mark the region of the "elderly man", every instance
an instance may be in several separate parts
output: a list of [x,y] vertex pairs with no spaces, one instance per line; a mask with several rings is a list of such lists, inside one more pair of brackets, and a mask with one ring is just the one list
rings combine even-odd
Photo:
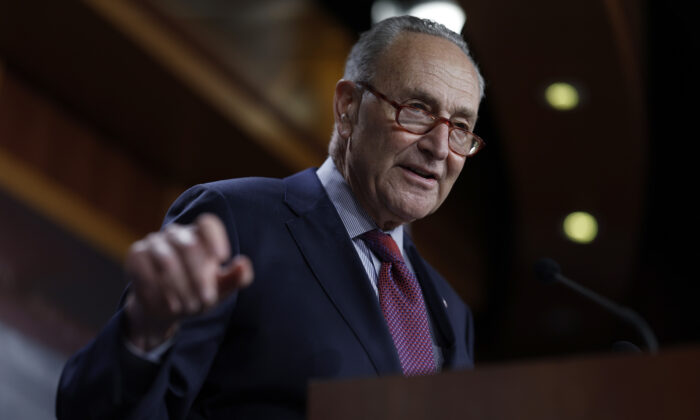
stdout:
[[433,213],[447,197],[466,160],[484,145],[473,132],[484,83],[460,36],[433,22],[407,17],[384,20],[362,36],[349,55],[344,76],[336,85],[334,104],[335,123],[327,159],[319,169],[310,169],[281,180],[254,178],[222,181],[194,187],[183,194],[168,211],[163,229],[132,245],[125,264],[132,281],[122,308],[92,343],[69,361],[61,377],[57,406],[58,418],[304,418],[307,382],[313,378],[342,378],[394,374],[416,375],[472,366],[473,331],[470,310],[441,276],[421,258],[402,226]]

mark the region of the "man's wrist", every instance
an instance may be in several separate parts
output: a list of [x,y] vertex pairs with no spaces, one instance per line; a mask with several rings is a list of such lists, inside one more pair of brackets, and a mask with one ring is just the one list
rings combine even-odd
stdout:
[[124,308],[126,317],[125,336],[131,345],[143,351],[147,352],[159,346],[172,338],[178,330],[179,323],[175,322],[159,322],[150,318],[144,313],[143,308],[137,300],[132,292],[128,297]]

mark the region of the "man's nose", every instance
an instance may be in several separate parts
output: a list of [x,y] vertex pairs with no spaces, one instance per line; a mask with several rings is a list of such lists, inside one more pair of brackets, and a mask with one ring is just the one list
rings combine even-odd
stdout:
[[446,159],[449,153],[449,137],[451,129],[448,121],[439,121],[431,130],[424,134],[422,136],[418,143],[419,149],[428,152],[436,159],[441,160]]

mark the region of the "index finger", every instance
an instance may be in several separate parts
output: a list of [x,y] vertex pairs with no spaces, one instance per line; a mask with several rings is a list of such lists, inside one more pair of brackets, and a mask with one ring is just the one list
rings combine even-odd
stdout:
[[207,249],[222,263],[230,257],[230,246],[225,226],[219,217],[211,213],[204,213],[196,219],[195,224],[202,241]]

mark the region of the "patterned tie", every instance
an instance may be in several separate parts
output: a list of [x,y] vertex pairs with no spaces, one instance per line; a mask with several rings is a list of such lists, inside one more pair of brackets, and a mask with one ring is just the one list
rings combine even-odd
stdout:
[[408,376],[434,373],[436,370],[428,318],[421,290],[416,278],[407,267],[397,246],[392,237],[377,230],[365,232],[361,237],[367,245],[380,260],[381,264],[378,280],[378,288],[380,304],[398,353],[404,374]]

